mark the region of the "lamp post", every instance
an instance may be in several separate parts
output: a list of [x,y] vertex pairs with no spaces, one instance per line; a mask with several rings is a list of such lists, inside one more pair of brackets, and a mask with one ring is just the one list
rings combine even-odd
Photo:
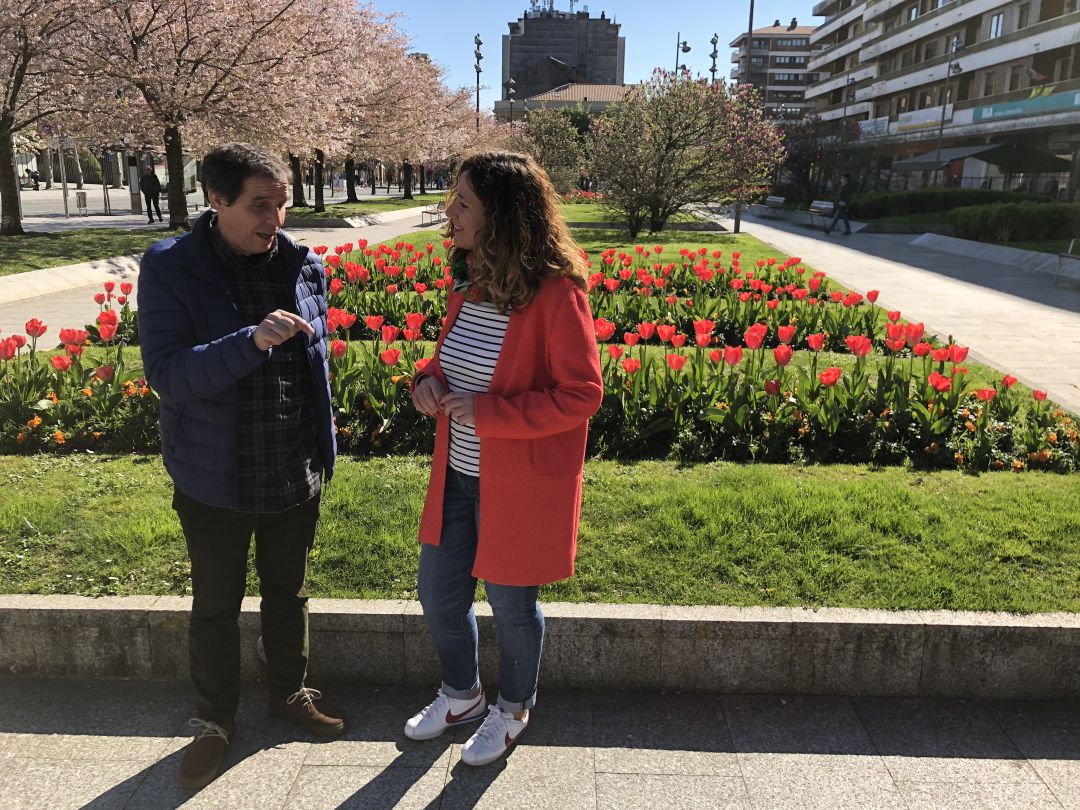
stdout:
[[949,99],[951,75],[961,72],[960,64],[954,62],[955,55],[963,46],[958,35],[954,34],[950,42],[949,57],[945,75],[945,81],[941,103],[942,108],[940,117],[936,151],[934,174],[934,185],[936,185],[937,177],[940,167],[943,133],[947,107]]
[[513,130],[513,110],[515,91],[515,81],[511,76],[505,84],[506,92],[510,107],[509,120],[510,129]]
[[476,80],[476,129],[479,133],[480,125],[480,75],[482,71],[480,63],[483,57],[480,48],[483,43],[479,35],[478,33],[474,37],[475,51],[474,49]]
[[715,32],[709,41],[712,46],[712,50],[709,55],[712,61],[710,72],[712,79],[712,84],[716,84],[716,74],[717,70],[716,63],[718,55],[717,47],[719,40],[718,36]]
[[680,52],[683,54],[691,52],[691,48],[685,40],[680,41],[681,36],[681,32],[677,32],[677,42],[675,66],[675,78],[678,80]]
[[849,76],[843,88],[843,113],[841,123],[841,133],[842,143],[846,144],[846,135],[848,128],[846,120],[847,114],[847,110],[851,87],[856,81],[854,77]]

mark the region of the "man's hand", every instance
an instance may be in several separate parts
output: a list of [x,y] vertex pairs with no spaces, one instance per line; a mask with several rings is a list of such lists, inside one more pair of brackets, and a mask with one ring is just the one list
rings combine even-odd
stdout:
[[439,399],[446,395],[446,389],[438,379],[429,375],[423,375],[414,387],[412,394],[412,403],[419,412],[434,418],[441,409]]
[[315,334],[311,325],[299,316],[284,310],[279,309],[269,313],[258,326],[252,337],[257,348],[265,353],[270,347],[280,345],[301,331],[310,336]]
[[439,400],[440,404],[450,417],[460,424],[470,426],[475,426],[474,394],[466,392],[448,393]]

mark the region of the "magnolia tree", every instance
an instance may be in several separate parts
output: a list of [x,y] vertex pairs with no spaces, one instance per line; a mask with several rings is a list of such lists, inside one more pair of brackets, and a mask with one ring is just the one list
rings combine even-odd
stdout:
[[0,235],[23,234],[18,197],[18,179],[15,173],[16,135],[32,139],[43,121],[65,110],[83,107],[90,88],[88,81],[63,65],[58,58],[66,43],[79,39],[84,33],[78,28],[83,16],[78,4],[65,0],[4,0],[0,5],[0,213]]
[[778,129],[765,119],[751,90],[656,70],[650,80],[595,121],[589,139],[590,167],[604,187],[606,205],[623,219],[634,237],[646,223],[650,231],[661,231],[671,217],[695,204],[744,198],[765,179],[783,156]]

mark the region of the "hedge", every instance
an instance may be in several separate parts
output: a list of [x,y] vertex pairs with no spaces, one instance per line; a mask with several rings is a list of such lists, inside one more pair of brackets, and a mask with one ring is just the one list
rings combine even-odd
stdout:
[[1021,202],[971,206],[957,208],[950,213],[949,218],[959,238],[990,242],[1031,241],[1066,238],[1080,235],[1080,204]]
[[858,219],[876,219],[884,217],[933,212],[945,212],[961,207],[1009,202],[1049,202],[1043,197],[1028,193],[975,189],[928,189],[912,191],[860,194],[852,201],[851,216]]

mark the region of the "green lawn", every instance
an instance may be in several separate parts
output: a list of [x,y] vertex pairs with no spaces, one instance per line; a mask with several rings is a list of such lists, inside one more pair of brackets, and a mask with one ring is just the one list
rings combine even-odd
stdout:
[[[568,222],[613,222],[618,221],[618,215],[605,208],[600,203],[582,203],[578,204],[564,204],[560,206],[561,213]],[[701,222],[706,220],[688,213],[680,213],[671,218],[670,222]]]
[[86,228],[55,233],[29,233],[17,236],[0,236],[0,276],[40,269],[140,253],[156,242],[176,232],[163,228],[140,230],[131,230],[119,228]]
[[[1070,477],[1035,473],[970,476],[952,472],[925,473],[896,468],[879,470],[843,465],[804,468],[720,463],[681,468],[661,461],[628,465],[588,462],[576,578],[543,589],[546,600],[630,603],[835,606],[899,609],[948,609],[1028,611],[1080,610],[1080,492]],[[170,507],[171,486],[158,457],[0,457],[0,593],[184,594],[189,584],[187,560],[179,525]],[[311,565],[310,590],[317,597],[414,598],[418,548],[414,540],[430,461],[420,456],[389,459],[343,459],[328,492]]]
[[423,206],[432,206],[445,199],[445,193],[414,194],[414,199],[408,200],[398,197],[375,197],[365,198],[363,194],[358,193],[359,201],[355,203],[337,203],[326,205],[324,212],[315,212],[312,207],[289,207],[286,222],[288,228],[288,217],[308,219],[322,219],[343,218],[382,213],[390,211]]

